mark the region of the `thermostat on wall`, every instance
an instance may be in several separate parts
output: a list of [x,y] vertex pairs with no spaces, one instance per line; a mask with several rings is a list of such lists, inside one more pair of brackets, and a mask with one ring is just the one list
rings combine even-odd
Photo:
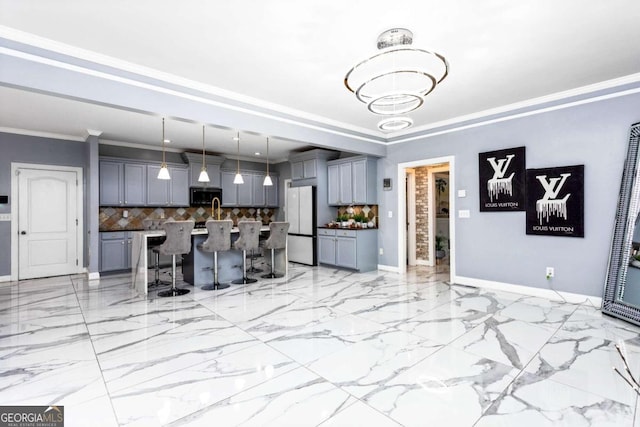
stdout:
[[0,195],[0,204],[8,204],[8,195]]
[[383,190],[391,190],[392,188],[391,178],[384,178],[383,181]]

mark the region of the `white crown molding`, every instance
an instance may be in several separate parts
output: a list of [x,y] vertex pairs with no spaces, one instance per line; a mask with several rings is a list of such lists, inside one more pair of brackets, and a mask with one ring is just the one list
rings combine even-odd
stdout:
[[71,135],[60,134],[48,132],[44,132],[32,130],[12,128],[6,127],[0,127],[0,132],[6,133],[46,138],[79,142],[86,142],[86,137]]
[[[162,146],[148,145],[114,140],[100,139],[99,142],[100,145],[107,145],[124,147],[141,149],[148,150],[158,151],[162,151]],[[185,151],[184,149],[173,148],[165,146],[165,152],[181,153]]]
[[[597,92],[640,82],[640,73],[606,81],[546,96],[540,97],[479,112],[414,128],[411,132],[404,132],[407,137],[392,141],[387,144],[392,145],[459,131],[467,129],[515,119],[600,101],[629,95],[640,92],[640,88],[635,88],[568,102],[561,103],[547,107],[543,106],[549,103],[558,102],[578,96],[588,95]],[[475,120],[481,120],[471,124],[463,125],[435,132],[428,132],[431,130],[463,123]],[[501,114],[507,114],[497,118],[482,120],[484,118]],[[517,111],[523,109],[530,109],[521,113],[508,114],[511,111]]]
[[[155,69],[135,64],[109,56],[73,46],[1,25],[0,26],[0,37],[37,48],[57,53],[130,73],[136,74],[179,86],[199,91],[206,94],[223,98],[310,121],[374,137],[384,137],[383,133],[341,122],[299,110],[233,92],[214,86],[181,77]],[[209,103],[230,109],[326,132],[358,139],[363,141],[384,144],[385,142],[310,124],[274,115],[251,110],[241,107],[200,97],[190,96],[183,93],[162,88],[161,92],[166,92],[178,93],[187,98],[205,100]],[[0,48],[0,53],[11,54],[10,51],[21,53],[19,57],[32,60],[39,58],[50,65],[63,64],[67,66],[62,68],[73,69],[86,74],[105,77],[111,76],[113,80],[126,81],[130,84],[137,82],[137,86],[160,89],[160,86],[147,84],[97,71],[89,68],[76,66],[5,48]]]
[[84,135],[85,139],[89,137],[89,136],[93,136],[97,137],[101,136],[103,132],[99,130],[90,129],[86,129]]

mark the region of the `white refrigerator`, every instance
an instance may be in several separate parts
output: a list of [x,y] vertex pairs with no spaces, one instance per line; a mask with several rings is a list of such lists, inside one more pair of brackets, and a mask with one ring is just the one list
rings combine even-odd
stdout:
[[290,261],[308,265],[317,265],[316,248],[316,188],[313,186],[304,186],[302,187],[292,187],[287,189],[287,203],[286,208],[287,216],[287,220],[290,224],[288,235],[287,249],[288,259]]

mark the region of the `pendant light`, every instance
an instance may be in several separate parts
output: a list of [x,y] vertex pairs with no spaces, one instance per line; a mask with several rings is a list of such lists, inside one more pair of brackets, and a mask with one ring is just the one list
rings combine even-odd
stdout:
[[165,120],[163,117],[162,122],[162,155],[163,155],[161,167],[158,173],[157,179],[164,180],[171,180],[169,172],[165,159]]
[[244,181],[242,175],[240,174],[239,163],[239,159],[240,151],[239,146],[240,142],[239,133],[238,133],[236,138],[237,142],[237,172],[234,178],[233,184],[244,184]]
[[203,160],[202,167],[198,180],[198,182],[203,182],[207,183],[211,181],[210,180],[206,169],[205,148],[205,127],[203,124],[202,131],[202,136],[203,156]]
[[272,186],[273,184],[272,180],[269,173],[269,139],[267,136],[267,168],[266,175],[264,179],[263,186]]

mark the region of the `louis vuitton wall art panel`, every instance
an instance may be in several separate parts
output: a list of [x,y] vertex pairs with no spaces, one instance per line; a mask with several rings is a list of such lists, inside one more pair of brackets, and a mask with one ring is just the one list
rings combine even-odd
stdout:
[[525,146],[482,153],[479,153],[479,190],[480,212],[525,211],[525,178],[526,171]]
[[526,234],[535,235],[544,235],[574,237],[584,237],[584,165],[534,169],[528,169],[526,173],[526,192],[527,196],[526,209]]

